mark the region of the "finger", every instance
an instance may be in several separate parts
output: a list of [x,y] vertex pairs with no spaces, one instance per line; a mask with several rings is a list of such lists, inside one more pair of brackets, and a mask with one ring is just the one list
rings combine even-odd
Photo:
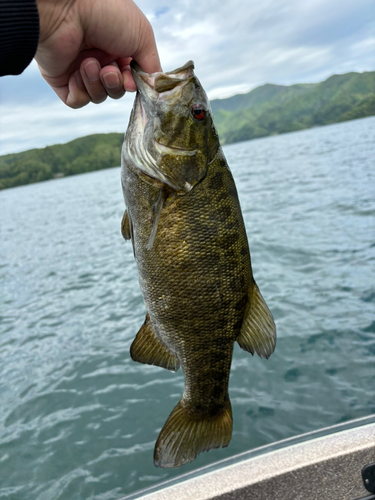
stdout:
[[119,58],[117,61],[120,70],[122,74],[123,84],[125,90],[129,92],[133,92],[137,90],[137,87],[131,72],[130,65],[132,59],[133,58],[130,57],[126,58]]
[[86,90],[79,70],[73,72],[65,79],[61,83],[61,79],[52,77],[45,75],[39,63],[38,66],[43,77],[61,100],[63,102],[68,106],[74,109],[80,108],[89,103],[91,99]]
[[97,60],[93,58],[89,58],[84,60],[81,64],[80,68],[80,72],[87,92],[90,96],[92,102],[97,104],[103,102],[107,97],[107,92],[102,83],[100,77],[101,66]]
[[119,58],[117,59],[117,63],[119,67],[120,71],[123,71],[124,67],[129,68],[131,63],[132,59],[131,57],[128,57],[124,58]]
[[137,89],[137,87],[131,72],[130,67],[127,67],[129,68],[122,71],[123,85],[127,92],[135,92]]
[[114,99],[118,99],[122,97],[125,93],[122,75],[116,62],[112,62],[112,63],[108,65],[101,69],[100,74],[100,78],[103,85],[107,93],[110,97]]
[[70,77],[68,85],[69,90],[67,95],[64,100],[65,104],[74,109],[80,108],[88,104],[91,100],[90,96],[86,90],[82,77],[79,70],[76,70]]

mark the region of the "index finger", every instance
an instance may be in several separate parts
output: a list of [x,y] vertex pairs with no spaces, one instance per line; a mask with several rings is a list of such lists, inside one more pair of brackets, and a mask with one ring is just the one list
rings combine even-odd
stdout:
[[119,58],[117,61],[120,70],[122,74],[123,83],[124,89],[128,92],[133,92],[137,90],[137,87],[133,77],[132,74],[131,70],[130,65],[132,58],[128,57],[130,58]]

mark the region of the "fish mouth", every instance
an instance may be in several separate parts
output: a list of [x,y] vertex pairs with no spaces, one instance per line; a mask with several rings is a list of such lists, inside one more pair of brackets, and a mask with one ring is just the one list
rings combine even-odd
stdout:
[[194,64],[191,60],[181,67],[169,72],[163,72],[147,73],[143,71],[137,63],[133,60],[131,63],[131,69],[133,77],[137,85],[138,91],[146,90],[148,88],[159,94],[171,90],[184,83],[187,83],[193,76]]
[[[147,73],[143,71],[137,63],[133,60],[131,63],[131,70],[138,89],[138,103],[142,124],[144,129],[149,119],[152,119],[153,112],[152,111],[153,105],[156,101],[172,99],[172,91],[178,87],[189,82],[194,75],[194,64],[191,60],[181,67],[169,72],[163,72]],[[190,150],[165,144],[159,139],[155,139],[155,148],[160,155],[181,155],[192,156],[198,152],[195,150]]]
[[168,102],[178,102],[181,96],[182,87],[194,78],[194,63],[190,61],[180,68],[170,72],[145,73],[134,60],[131,65],[131,71],[137,87],[137,93],[132,115],[132,126],[129,133],[125,139],[125,153],[135,167],[149,177],[168,186],[178,193],[182,192],[186,193],[193,188],[193,184],[187,181],[182,182],[171,173],[166,173],[160,165],[166,157],[193,157],[199,153],[196,149],[191,150],[175,145],[168,145],[168,138],[162,131],[160,127],[160,118],[158,114],[158,108]]

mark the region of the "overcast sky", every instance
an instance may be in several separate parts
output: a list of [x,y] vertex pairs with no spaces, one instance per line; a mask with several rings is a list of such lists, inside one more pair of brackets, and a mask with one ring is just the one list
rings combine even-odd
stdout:
[[[138,0],[137,3],[150,20],[154,29],[163,68],[166,72],[180,66],[190,59],[194,60],[196,73],[211,99],[243,93],[265,83],[288,84],[321,81],[332,75],[354,71],[359,72],[375,70],[375,0],[198,0]],[[72,110],[62,104],[39,74],[34,61],[21,76],[0,78],[0,155],[67,141],[85,135],[102,132],[125,132],[134,94],[129,94],[118,101],[108,100],[99,105],[91,104],[80,110]]]

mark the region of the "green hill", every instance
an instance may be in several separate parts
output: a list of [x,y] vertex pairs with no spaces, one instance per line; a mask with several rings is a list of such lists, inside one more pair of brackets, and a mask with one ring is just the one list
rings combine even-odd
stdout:
[[33,183],[58,177],[66,176],[109,168],[120,165],[121,151],[124,134],[116,133],[96,134],[76,139],[68,143],[49,146],[42,149],[34,149],[19,153],[0,156],[0,189]]
[[267,84],[257,88],[244,95],[237,95],[228,99],[220,100],[215,100],[211,102],[215,120],[222,143],[232,143],[270,135],[277,134],[369,116],[375,115],[375,72],[351,73],[341,75],[335,75],[320,83],[312,84],[284,86]]
[[[374,72],[354,73],[332,76],[323,82],[314,84],[299,84],[287,86],[268,84],[259,87],[246,94],[211,101],[215,121],[222,144],[226,144],[328,124],[375,115],[375,70]],[[66,144],[50,146],[42,149],[35,149],[15,154],[0,156],[0,189],[16,186],[69,175],[113,167],[120,164],[120,154],[124,133],[113,134],[96,134],[74,140]]]

